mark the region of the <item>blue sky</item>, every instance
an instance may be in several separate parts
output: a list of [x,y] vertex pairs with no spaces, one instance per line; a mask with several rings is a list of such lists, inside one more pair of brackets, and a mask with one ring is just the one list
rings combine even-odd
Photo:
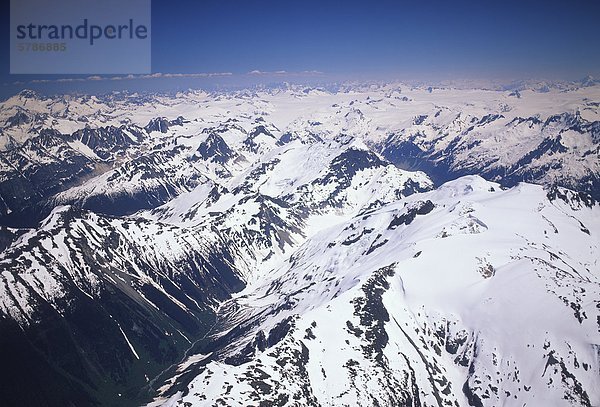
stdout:
[[[546,1],[309,1],[212,1],[152,0],[152,71],[164,73],[195,73],[226,72],[234,74],[229,77],[215,77],[204,81],[213,83],[251,80],[247,73],[254,70],[291,72],[290,77],[298,79],[303,71],[319,71],[322,78],[335,79],[432,79],[484,77],[520,78],[541,77],[574,78],[600,74],[600,2],[596,0]],[[2,35],[0,77],[4,92],[26,86],[31,80],[59,78],[55,76],[9,75],[8,20],[8,2],[4,1],[1,17]],[[290,78],[280,74],[268,80],[286,80]],[[10,85],[17,81],[25,84]]]
[[[159,71],[171,69],[182,71],[202,70],[206,71],[289,70],[316,70],[335,73],[398,74],[442,73],[448,71],[467,74],[487,71],[525,73],[537,70],[567,74],[597,69],[600,61],[599,29],[600,1],[531,2],[489,1],[280,1],[215,2],[197,1],[181,7],[155,2],[153,26],[154,68]],[[192,54],[182,58],[181,52]]]

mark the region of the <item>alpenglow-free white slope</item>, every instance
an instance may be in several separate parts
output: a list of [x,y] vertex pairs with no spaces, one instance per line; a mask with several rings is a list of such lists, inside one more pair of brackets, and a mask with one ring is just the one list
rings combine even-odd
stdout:
[[507,191],[478,177],[465,177],[445,184],[433,192],[416,194],[318,233],[301,246],[262,286],[247,289],[220,309],[220,328],[213,339],[224,345],[196,366],[197,377],[171,399],[198,405],[257,405],[262,402],[278,405],[401,405],[513,406],[532,405],[575,406],[597,405],[600,401],[599,327],[600,266],[597,254],[600,247],[600,207],[587,208],[566,190],[559,193],[565,197],[550,201],[541,187],[523,183]]

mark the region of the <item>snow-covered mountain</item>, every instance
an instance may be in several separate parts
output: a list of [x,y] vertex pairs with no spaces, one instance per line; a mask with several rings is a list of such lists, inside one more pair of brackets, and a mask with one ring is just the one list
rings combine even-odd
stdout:
[[294,87],[223,93],[191,91],[174,95],[138,94],[44,97],[27,90],[0,104],[0,290],[1,360],[5,361],[0,398],[8,405],[220,405],[583,405],[600,404],[600,267],[597,254],[600,243],[600,86],[588,82],[583,86],[498,90],[446,87],[412,87],[398,84],[343,86],[334,90]]
[[[183,351],[206,332],[213,323],[214,308],[243,285],[227,247],[209,244],[198,234],[186,229],[142,220],[109,218],[69,207],[57,207],[38,229],[24,233],[0,258],[0,322],[2,333],[3,387],[3,403],[28,405],[109,404],[119,403],[120,396],[133,401],[143,386],[163,369],[166,364],[177,362]],[[32,383],[36,384],[36,393],[28,390]]]
[[588,207],[573,194],[562,189],[550,196],[539,186],[525,184],[503,191],[499,185],[471,175],[448,183],[433,192],[417,194],[320,231],[296,250],[278,269],[221,306],[212,340],[196,350],[198,354],[182,363],[165,394],[193,405],[252,405],[261,402],[272,405],[434,405],[595,405],[600,401],[599,348],[600,332],[599,237],[600,206]]
[[[161,174],[166,170],[165,179],[156,179],[139,188],[144,194],[153,196],[149,202],[127,202],[115,212],[124,213],[166,202],[175,195],[193,188],[196,182],[174,172],[182,163],[173,161],[170,173],[164,161],[190,159],[192,150],[197,150],[196,161],[202,162],[211,154],[210,162],[218,168],[221,161],[252,162],[278,144],[300,137],[306,140],[343,135],[357,137],[403,169],[421,169],[429,173],[438,184],[461,175],[475,174],[511,186],[523,181],[562,186],[592,194],[598,201],[600,121],[598,86],[588,81],[586,86],[570,88],[550,88],[547,93],[525,86],[519,91],[440,87],[414,87],[389,85],[347,87],[337,92],[309,88],[251,92],[216,93],[190,92],[173,95],[130,95],[41,97],[27,90],[0,105],[0,123],[4,123],[0,136],[0,196],[0,214],[19,218],[16,212],[38,212],[52,196],[92,176],[120,166],[143,167],[140,172]],[[124,177],[135,179],[132,168],[123,168]],[[219,138],[225,135],[224,144],[219,146]],[[219,151],[224,146],[234,151]],[[140,162],[130,161],[137,156]]]

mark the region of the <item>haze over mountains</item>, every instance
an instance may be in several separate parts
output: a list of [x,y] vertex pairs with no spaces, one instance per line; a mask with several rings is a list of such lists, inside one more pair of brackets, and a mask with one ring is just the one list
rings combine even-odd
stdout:
[[600,404],[600,86],[591,78],[575,85],[529,84],[511,90],[390,84],[359,84],[330,87],[288,86],[227,92],[190,91],[177,94],[130,94],[42,96],[26,90],[0,104],[0,251],[1,398],[8,405],[310,405],[505,406],[540,405],[591,406]]

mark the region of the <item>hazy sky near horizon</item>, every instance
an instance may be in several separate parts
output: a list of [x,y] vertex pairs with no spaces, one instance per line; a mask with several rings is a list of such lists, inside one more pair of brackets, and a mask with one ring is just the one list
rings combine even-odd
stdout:
[[[166,73],[227,72],[239,76],[255,70],[293,72],[318,71],[331,78],[383,79],[407,77],[411,79],[489,77],[534,77],[575,78],[590,74],[600,74],[600,0],[543,1],[432,1],[324,1],[298,1],[152,0],[152,71]],[[5,88],[18,81],[26,84],[35,79],[56,79],[57,76],[9,75],[9,2],[4,0],[2,14],[2,34],[0,80]]]

